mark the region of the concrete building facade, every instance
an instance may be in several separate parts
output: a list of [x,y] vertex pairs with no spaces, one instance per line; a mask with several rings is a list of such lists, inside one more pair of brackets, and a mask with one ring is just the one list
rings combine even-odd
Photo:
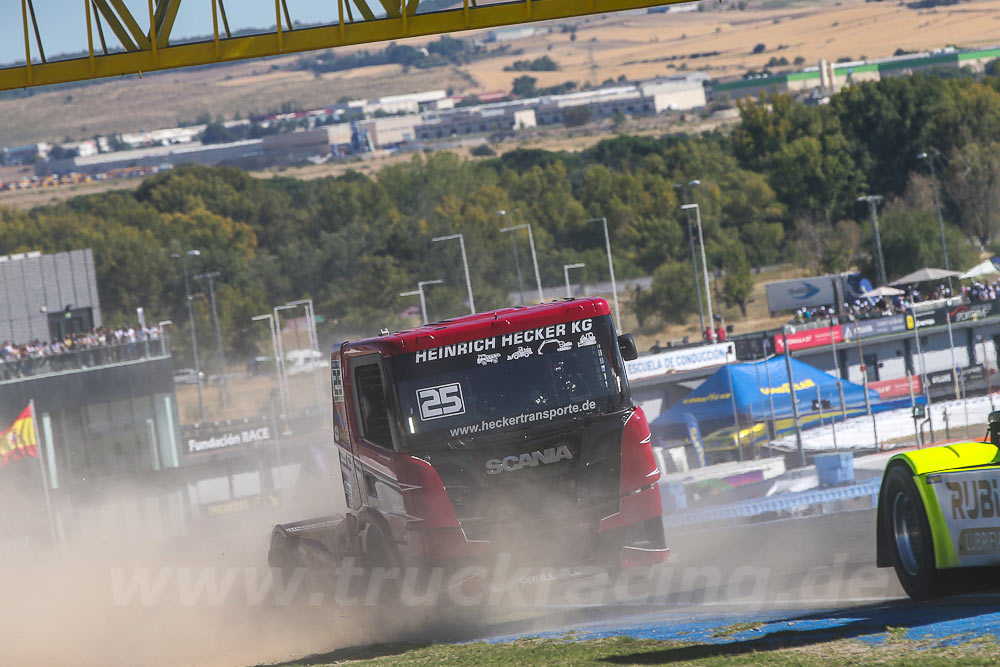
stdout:
[[38,339],[46,341],[72,333],[90,330],[102,324],[93,253],[88,249],[44,255],[37,251],[0,257],[0,339],[19,344]]

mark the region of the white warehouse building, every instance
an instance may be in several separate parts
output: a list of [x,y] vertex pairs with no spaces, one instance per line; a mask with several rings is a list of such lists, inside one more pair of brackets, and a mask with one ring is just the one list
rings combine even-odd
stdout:
[[673,110],[685,110],[706,106],[706,95],[702,76],[694,75],[681,79],[656,80],[574,93],[516,100],[423,113],[420,124],[416,126],[416,137],[421,141],[457,135],[525,129],[536,125],[562,124],[564,111],[569,108],[588,106],[596,119],[609,118],[617,112],[630,116],[653,115]]

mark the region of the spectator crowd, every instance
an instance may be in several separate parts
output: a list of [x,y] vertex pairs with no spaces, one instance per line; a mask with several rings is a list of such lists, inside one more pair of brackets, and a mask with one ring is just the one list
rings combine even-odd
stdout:
[[[925,294],[913,287],[904,291],[904,294],[889,297],[873,298],[860,298],[853,301],[844,303],[840,317],[852,316],[857,319],[872,319],[906,313],[917,303],[951,298],[953,292],[948,286],[941,284]],[[1000,292],[1000,281],[991,285],[979,283],[961,287],[962,297],[969,301],[986,301],[995,299]],[[804,323],[827,320],[836,316],[833,306],[801,307],[795,313],[794,323]]]
[[137,328],[131,327],[110,329],[103,327],[87,332],[68,334],[63,338],[45,342],[37,339],[28,343],[16,344],[5,341],[0,345],[0,381],[134,360],[164,353],[160,345],[162,334],[157,326]]

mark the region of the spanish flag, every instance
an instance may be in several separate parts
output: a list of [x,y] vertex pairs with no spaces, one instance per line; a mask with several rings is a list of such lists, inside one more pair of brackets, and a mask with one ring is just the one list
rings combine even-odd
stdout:
[[29,404],[11,425],[0,433],[0,467],[13,461],[27,457],[38,457],[38,453],[31,407]]

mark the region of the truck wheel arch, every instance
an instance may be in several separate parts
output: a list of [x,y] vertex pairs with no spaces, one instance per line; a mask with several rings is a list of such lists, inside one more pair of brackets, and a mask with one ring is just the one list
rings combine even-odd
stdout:
[[387,521],[380,513],[370,509],[366,509],[358,514],[357,524],[358,532],[362,537],[361,544],[361,559],[364,564],[368,560],[369,544],[378,544],[380,549],[384,549],[386,557],[391,567],[399,567],[402,561],[400,554]]

